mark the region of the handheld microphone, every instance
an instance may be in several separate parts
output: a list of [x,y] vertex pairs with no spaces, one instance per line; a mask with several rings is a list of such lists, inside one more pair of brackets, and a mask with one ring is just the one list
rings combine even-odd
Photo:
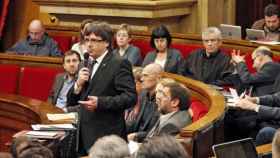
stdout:
[[83,62],[84,65],[82,66],[89,68],[89,53],[85,53],[84,56],[84,64]]

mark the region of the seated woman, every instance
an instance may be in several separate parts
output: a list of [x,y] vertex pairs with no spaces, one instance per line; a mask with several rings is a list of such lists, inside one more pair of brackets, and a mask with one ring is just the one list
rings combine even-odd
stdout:
[[84,60],[84,53],[87,52],[86,46],[84,40],[84,31],[87,25],[93,22],[93,20],[91,19],[86,19],[84,20],[83,20],[80,26],[80,40],[79,42],[74,44],[71,49],[72,50],[77,51],[80,55],[82,60]]
[[126,24],[121,24],[119,28],[116,33],[116,38],[117,48],[112,52],[120,55],[120,56],[129,60],[133,66],[140,66],[142,62],[142,58],[141,56],[140,49],[137,47],[130,44],[129,43],[131,40],[130,29],[128,25]]
[[160,25],[159,27],[155,28],[152,32],[150,43],[151,47],[155,49],[157,49],[153,51],[148,53],[145,58],[142,65],[143,67],[149,64],[154,62],[162,66],[164,70],[164,71],[172,73],[177,73],[178,71],[179,66],[182,60],[182,57],[180,51],[172,48],[170,48],[172,38],[168,30],[164,25]]

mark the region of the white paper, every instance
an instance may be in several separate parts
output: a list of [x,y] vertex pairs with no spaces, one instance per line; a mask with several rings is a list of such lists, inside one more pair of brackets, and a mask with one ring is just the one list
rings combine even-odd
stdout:
[[129,147],[130,154],[132,154],[138,151],[139,147],[139,143],[138,143],[134,141],[132,141],[130,140],[128,144],[128,149]]
[[41,130],[46,129],[44,130],[51,129],[75,129],[75,127],[71,124],[33,124],[35,125],[31,125],[33,130]]
[[33,136],[40,136],[45,137],[43,136],[48,137],[55,137],[58,133],[59,132],[55,132],[51,131],[52,132],[48,131],[30,131],[26,133],[26,135]]
[[75,120],[76,116],[76,113],[65,113],[61,114],[47,114],[48,119],[52,121],[67,120]]
[[260,44],[274,45],[279,45],[280,43],[280,42],[276,41],[258,41],[252,40],[249,42],[252,42]]

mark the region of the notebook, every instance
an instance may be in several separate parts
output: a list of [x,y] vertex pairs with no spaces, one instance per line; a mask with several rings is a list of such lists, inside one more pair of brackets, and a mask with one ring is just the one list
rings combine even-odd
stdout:
[[265,38],[265,34],[264,30],[249,29],[246,29],[247,38],[250,40],[264,40]]
[[239,140],[236,141],[228,142],[216,145],[215,145],[212,147],[214,154],[216,158],[258,158],[258,157],[255,145],[254,144],[252,138],[247,138]]
[[230,39],[241,40],[241,26],[230,25],[226,24],[221,24],[220,27],[222,33],[222,37],[226,39]]

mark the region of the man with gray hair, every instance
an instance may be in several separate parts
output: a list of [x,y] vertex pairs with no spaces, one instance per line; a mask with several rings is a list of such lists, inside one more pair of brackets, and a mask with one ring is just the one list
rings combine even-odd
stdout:
[[210,27],[205,29],[202,33],[202,37],[203,43],[204,48],[196,50],[193,52],[188,56],[180,67],[179,72],[182,75],[187,76],[200,81],[210,84],[217,84],[225,78],[228,73],[229,75],[232,71],[232,66],[230,62],[230,57],[229,57],[224,53],[220,50],[220,48],[222,44],[222,39],[221,32],[218,28],[214,27]]
[[125,140],[116,135],[108,135],[110,136],[105,136],[101,138],[99,138],[91,148],[89,154],[89,158],[122,158],[129,157],[130,155],[128,146]]

